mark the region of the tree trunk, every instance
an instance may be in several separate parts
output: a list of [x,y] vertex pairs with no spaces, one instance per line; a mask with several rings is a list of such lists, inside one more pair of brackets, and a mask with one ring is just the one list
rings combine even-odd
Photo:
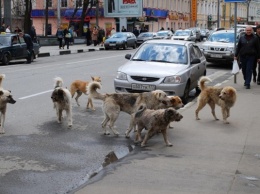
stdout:
[[48,33],[48,15],[49,9],[48,8],[49,0],[46,0],[45,11],[45,37],[47,37]]
[[31,22],[31,18],[32,4],[31,0],[25,0],[25,4],[26,8],[25,11],[24,26],[24,31],[25,33],[29,33],[29,32],[31,28],[32,23]]

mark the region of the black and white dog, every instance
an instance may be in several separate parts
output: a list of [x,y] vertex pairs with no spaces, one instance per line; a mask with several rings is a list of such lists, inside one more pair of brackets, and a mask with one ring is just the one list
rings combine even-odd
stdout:
[[58,123],[61,123],[62,118],[62,114],[63,110],[65,110],[67,115],[68,123],[68,127],[72,127],[72,105],[71,103],[72,99],[70,91],[67,89],[62,87],[63,82],[62,78],[58,77],[54,79],[55,81],[55,87],[53,92],[51,96],[52,100],[54,104],[54,107],[56,110],[57,115]]

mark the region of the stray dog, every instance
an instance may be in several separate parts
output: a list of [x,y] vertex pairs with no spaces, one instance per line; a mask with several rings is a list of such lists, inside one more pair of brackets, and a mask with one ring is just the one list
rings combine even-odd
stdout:
[[[179,121],[184,117],[173,108],[162,109],[154,110],[148,109],[144,106],[141,106],[138,111],[134,114],[134,121],[137,125],[138,127],[136,137],[136,141],[137,141],[141,142],[141,147],[145,146],[149,138],[153,137],[152,136],[160,131],[163,135],[164,140],[167,146],[172,146],[172,145],[168,140],[167,132],[168,126],[171,122],[175,121]],[[141,132],[144,127],[147,131],[148,130],[145,136],[143,141],[142,141],[141,136]]]
[[54,104],[54,107],[56,110],[57,117],[58,123],[61,123],[62,115],[63,110],[65,110],[67,115],[68,123],[68,127],[72,127],[72,109],[71,100],[72,100],[70,91],[67,89],[62,87],[63,82],[62,78],[58,77],[54,79],[55,81],[55,87],[53,92],[51,96],[51,98]]
[[[120,135],[114,128],[114,124],[118,117],[120,112],[121,111],[125,112],[131,115],[132,114],[137,111],[141,104],[145,104],[147,108],[156,109],[162,105],[160,104],[170,104],[170,100],[167,96],[165,92],[158,90],[149,92],[139,93],[123,93],[101,94],[96,91],[96,90],[101,88],[101,84],[98,82],[91,82],[88,86],[89,95],[93,98],[103,100],[103,110],[105,117],[102,123],[102,127],[104,128],[104,134],[109,135],[110,133],[105,128],[109,120],[109,127],[115,135]],[[133,123],[131,118],[130,126],[128,130],[133,128]],[[127,136],[127,131],[126,134]]]
[[7,103],[13,104],[17,102],[13,99],[13,98],[11,94],[11,91],[3,89],[2,86],[2,82],[5,77],[5,75],[4,74],[0,74],[0,115],[1,113],[0,118],[0,134],[4,134],[5,132],[4,126],[5,118],[7,107]]
[[168,96],[168,97],[170,100],[170,104],[161,104],[161,107],[158,108],[167,108],[171,107],[177,110],[178,109],[184,107],[184,105],[180,97],[178,96]]
[[230,116],[230,108],[235,104],[236,98],[236,92],[235,88],[229,86],[223,87],[209,86],[205,86],[205,82],[208,81],[212,81],[207,77],[204,76],[200,78],[199,82],[199,86],[201,90],[201,92],[198,98],[198,104],[197,108],[195,112],[197,121],[201,119],[198,116],[199,111],[208,103],[211,108],[213,117],[217,120],[219,120],[218,119],[215,114],[215,106],[216,104],[220,106],[222,110],[222,114],[224,123],[228,124],[227,118]]
[[[74,80],[76,81],[73,81],[70,87],[70,91],[73,99],[74,96],[76,92],[77,94],[77,96],[75,98],[77,105],[80,106],[79,101],[78,103],[78,99],[82,94],[83,92],[86,96],[87,94],[87,87],[89,83],[88,81]],[[88,96],[87,109],[91,106],[91,109],[94,110],[95,110],[94,106],[93,105],[92,99],[89,97]],[[92,81],[101,82],[101,78],[99,77],[93,77],[91,76]]]

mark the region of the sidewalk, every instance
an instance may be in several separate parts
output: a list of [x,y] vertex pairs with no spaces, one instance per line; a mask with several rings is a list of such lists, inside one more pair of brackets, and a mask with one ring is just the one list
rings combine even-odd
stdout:
[[75,193],[78,194],[99,194],[103,193],[110,194],[120,193],[129,194],[156,194],[160,193],[165,194],[210,194],[214,193],[219,194],[245,194],[249,193],[256,194],[260,194],[260,118],[259,120],[260,108],[259,102],[260,96],[260,87],[253,82],[249,90],[244,88],[242,74],[237,75],[237,84],[234,84],[234,80],[233,76],[226,82],[221,85],[229,85],[236,88],[238,93],[236,105],[231,110],[231,115],[228,119],[231,124],[222,124],[220,107],[216,107],[216,114],[220,120],[216,121],[214,120],[209,107],[207,105],[200,113],[200,121],[195,120],[195,116],[196,102],[189,104],[179,111],[184,117],[184,119],[173,124],[174,128],[169,130],[169,140],[173,143],[173,147],[166,147],[161,134],[148,140],[148,147],[144,148],[137,147],[126,157],[121,159],[117,162],[109,165],[92,178]]
[[58,45],[52,46],[41,46],[40,48],[40,52],[38,56],[39,57],[46,57],[58,55],[63,55],[68,54],[79,53],[95,51],[105,50],[105,48],[100,46],[96,46],[90,45],[92,46],[86,46],[86,44],[74,44],[69,46],[69,49],[67,49],[65,45],[64,49],[59,49],[59,47]]

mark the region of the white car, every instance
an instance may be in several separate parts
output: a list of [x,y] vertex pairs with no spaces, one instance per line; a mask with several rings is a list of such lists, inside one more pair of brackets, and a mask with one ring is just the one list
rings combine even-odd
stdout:
[[189,92],[198,86],[198,81],[201,76],[206,75],[206,60],[202,52],[194,42],[189,41],[167,40],[149,40],[143,43],[133,55],[128,54],[124,57],[129,60],[125,65],[120,66],[117,72],[117,76],[114,80],[115,91],[119,92],[138,93],[148,91],[157,90],[157,89],[165,91],[169,95],[176,95],[182,97],[183,102],[186,103],[189,97]]
[[196,39],[196,34],[194,34],[192,30],[176,30],[171,39],[174,40],[179,40],[194,41],[195,43]]

